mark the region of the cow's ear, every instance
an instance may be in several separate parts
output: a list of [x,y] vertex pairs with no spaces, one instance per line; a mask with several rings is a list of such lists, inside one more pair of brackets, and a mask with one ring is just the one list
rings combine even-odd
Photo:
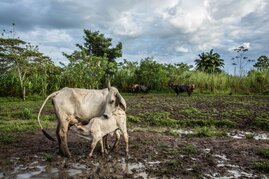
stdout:
[[120,94],[121,93],[117,93],[116,98],[117,96],[117,105],[121,107],[125,112],[126,110],[126,103],[124,99]]

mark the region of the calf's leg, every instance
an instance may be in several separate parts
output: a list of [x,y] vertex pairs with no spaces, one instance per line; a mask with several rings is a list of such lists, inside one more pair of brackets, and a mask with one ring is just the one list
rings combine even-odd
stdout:
[[118,144],[120,139],[120,135],[121,135],[119,130],[117,130],[115,131],[116,137],[116,139],[110,151],[112,151],[116,148]]

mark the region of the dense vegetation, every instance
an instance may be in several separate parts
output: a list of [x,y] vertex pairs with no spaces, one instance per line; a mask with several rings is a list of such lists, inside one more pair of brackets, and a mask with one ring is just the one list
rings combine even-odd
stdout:
[[[147,57],[139,62],[135,62],[125,59],[121,62],[117,62],[116,59],[122,56],[122,43],[120,42],[113,47],[111,38],[107,38],[99,32],[93,32],[89,30],[84,30],[85,36],[84,35],[85,44],[77,44],[79,50],[75,50],[72,54],[63,54],[69,61],[68,65],[56,66],[50,58],[39,52],[39,48],[15,37],[14,30],[12,39],[3,33],[2,38],[0,38],[0,96],[21,96],[24,100],[26,95],[45,95],[62,88],[66,86],[70,87],[89,88],[102,88],[106,86],[106,81],[110,79],[113,85],[118,87],[122,92],[129,92],[133,83],[139,83],[151,87],[152,91],[162,92],[169,91],[169,84],[195,84],[196,88],[196,92],[205,93],[233,93],[248,94],[252,93],[265,94],[269,92],[269,60],[265,55],[258,58],[253,70],[243,75],[243,65],[248,62],[245,52],[249,50],[239,46],[235,51],[238,55],[233,59],[238,61],[240,75],[231,75],[226,73],[221,69],[224,65],[224,61],[219,54],[212,50],[198,55],[198,59],[195,60],[196,68],[183,63],[175,64],[165,64],[159,63],[152,57]],[[237,63],[232,64],[237,65]]]

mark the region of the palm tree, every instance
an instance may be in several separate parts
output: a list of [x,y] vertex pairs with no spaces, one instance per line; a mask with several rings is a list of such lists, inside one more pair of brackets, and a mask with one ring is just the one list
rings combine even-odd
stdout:
[[221,56],[217,53],[213,52],[213,49],[211,49],[210,52],[202,53],[198,55],[199,57],[200,58],[195,60],[196,66],[196,70],[201,71],[207,72],[208,73],[212,73],[221,72],[221,70],[220,68],[224,66],[224,60],[219,57]]

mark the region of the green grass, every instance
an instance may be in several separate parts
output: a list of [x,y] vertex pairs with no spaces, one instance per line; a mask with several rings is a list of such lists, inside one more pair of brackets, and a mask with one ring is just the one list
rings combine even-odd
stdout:
[[193,155],[198,153],[198,149],[196,148],[197,147],[191,144],[187,144],[185,145],[184,146],[180,148],[180,153],[183,155]]
[[[37,120],[9,120],[7,121],[0,121],[0,131],[3,132],[29,132],[34,131],[40,128],[38,124]],[[42,123],[43,127],[52,127],[53,125],[52,123],[43,120]]]
[[162,126],[178,128],[178,124],[177,120],[170,118],[170,113],[168,112],[155,112],[149,113],[151,112],[144,112],[146,113],[139,114],[138,118],[136,118],[136,120],[141,122],[147,125],[152,126]]
[[205,127],[199,127],[195,128],[195,132],[192,134],[190,135],[192,135],[200,137],[205,137],[220,136],[225,136],[228,134],[224,131],[217,130],[215,127],[209,127],[203,126]]
[[254,119],[253,124],[255,126],[264,130],[269,130],[269,115],[267,116],[259,116]]
[[254,163],[254,168],[259,171],[268,172],[269,172],[269,161],[259,161]]
[[258,151],[258,155],[263,156],[261,157],[265,158],[269,159],[269,148],[263,148]]
[[[43,98],[44,97],[36,96],[30,96],[32,97],[28,97],[26,101],[23,101],[19,98],[12,98],[8,97],[4,98],[0,98],[1,103],[0,110],[0,131],[2,135],[2,133],[25,132],[31,132],[41,128],[38,126],[37,115],[40,107],[41,107],[43,100],[39,100]],[[48,103],[43,110],[50,111],[51,114],[42,114],[41,116],[41,120],[43,127],[49,128],[55,126],[54,122],[56,121],[55,115],[53,113],[53,109],[50,103]],[[11,136],[10,139],[2,139],[7,141],[12,140]]]
[[45,153],[44,156],[44,160],[50,162],[54,161],[53,160],[53,156],[51,154]]
[[0,137],[0,143],[6,144],[10,144],[16,141],[16,137],[14,135],[10,134],[1,134]]

